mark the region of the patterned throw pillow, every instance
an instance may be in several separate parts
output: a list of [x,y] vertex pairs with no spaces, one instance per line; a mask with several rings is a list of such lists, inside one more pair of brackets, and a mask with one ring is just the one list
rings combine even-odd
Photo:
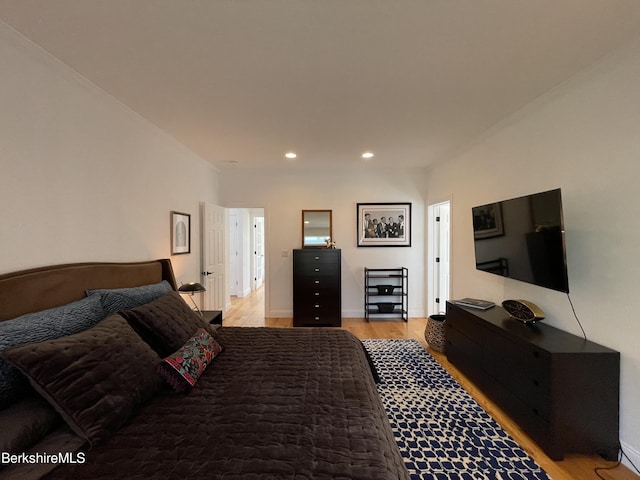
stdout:
[[159,370],[162,375],[167,381],[176,391],[181,392],[185,391],[190,388],[194,387],[198,379],[207,366],[222,350],[221,345],[213,339],[210,334],[203,329],[198,329],[195,335],[188,340],[180,349],[171,355],[167,356],[159,366]]

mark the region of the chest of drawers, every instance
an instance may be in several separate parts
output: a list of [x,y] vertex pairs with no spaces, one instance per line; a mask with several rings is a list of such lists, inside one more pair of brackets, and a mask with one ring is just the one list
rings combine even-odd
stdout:
[[620,356],[618,352],[542,323],[526,325],[510,318],[502,308],[497,306],[487,311],[474,310],[447,303],[446,328],[446,356],[450,362],[498,405],[554,460],[561,460],[565,453],[596,453],[614,461],[618,453]]
[[298,249],[293,251],[293,326],[341,326],[341,251],[337,249]]

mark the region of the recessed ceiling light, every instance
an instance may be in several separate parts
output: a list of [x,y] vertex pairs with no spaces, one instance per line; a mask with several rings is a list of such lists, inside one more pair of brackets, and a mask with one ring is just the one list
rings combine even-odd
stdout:
[[295,159],[297,156],[297,154],[293,152],[289,152],[285,154],[285,157],[289,159]]
[[361,156],[363,157],[361,158],[369,159],[374,157],[374,154],[371,152],[364,152]]

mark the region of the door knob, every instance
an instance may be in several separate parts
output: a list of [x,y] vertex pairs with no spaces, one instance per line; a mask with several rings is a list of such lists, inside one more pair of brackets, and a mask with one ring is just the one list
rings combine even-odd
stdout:
[[213,275],[214,272],[203,271],[205,272],[201,272],[203,276],[206,276]]

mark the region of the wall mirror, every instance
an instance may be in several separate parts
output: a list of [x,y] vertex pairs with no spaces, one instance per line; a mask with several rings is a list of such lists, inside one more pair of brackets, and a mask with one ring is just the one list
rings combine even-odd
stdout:
[[332,239],[332,210],[302,210],[302,248],[318,248],[325,247],[327,239]]

